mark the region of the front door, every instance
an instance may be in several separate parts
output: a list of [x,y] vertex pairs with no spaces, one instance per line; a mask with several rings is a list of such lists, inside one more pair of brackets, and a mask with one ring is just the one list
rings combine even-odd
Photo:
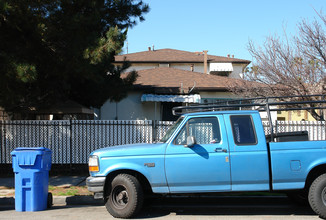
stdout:
[[[226,129],[225,128],[224,119],[221,115],[215,116],[202,116],[189,118],[184,124],[182,128],[172,142],[168,145],[166,150],[165,165],[167,181],[171,193],[203,192],[222,191],[229,191],[231,188],[230,173],[229,150],[226,132],[220,132]],[[186,141],[188,136],[194,136],[197,143],[192,147],[186,147]]]

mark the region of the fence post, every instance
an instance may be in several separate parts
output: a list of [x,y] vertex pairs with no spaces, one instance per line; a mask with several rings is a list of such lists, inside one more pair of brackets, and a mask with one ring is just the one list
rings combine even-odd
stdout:
[[4,154],[3,149],[3,125],[2,127],[3,123],[3,120],[1,120],[0,123],[0,154],[1,152],[0,157],[0,162],[2,165],[3,161],[2,159],[3,157],[5,155],[7,154]]
[[72,159],[73,161],[72,155],[73,157],[72,149],[73,149],[72,145],[73,143],[72,138],[73,134],[72,127],[72,120],[70,117],[69,121],[69,125],[70,139],[70,172],[72,172]]
[[6,123],[4,123],[3,126],[3,145],[4,155],[3,159],[5,160],[2,160],[6,163],[7,162],[6,157],[7,159],[7,152],[6,148],[7,150],[7,146],[6,142],[7,144],[6,131]]
[[156,139],[156,135],[157,131],[156,128],[157,130],[156,121],[157,120],[152,120],[152,143],[154,143]]

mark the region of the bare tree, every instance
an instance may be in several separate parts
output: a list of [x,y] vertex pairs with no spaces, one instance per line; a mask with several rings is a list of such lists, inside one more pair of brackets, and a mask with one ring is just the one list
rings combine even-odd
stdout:
[[[240,93],[245,96],[260,96],[264,97],[269,96],[287,96],[294,95],[301,96],[319,94],[326,94],[326,35],[325,31],[326,25],[326,16],[316,12],[318,16],[313,22],[302,20],[298,25],[298,35],[289,39],[286,33],[283,38],[276,35],[267,37],[262,46],[256,46],[252,40],[248,43],[248,49],[253,58],[253,65],[250,70],[245,72],[245,79],[252,81],[259,82],[261,86],[255,87],[246,86],[246,84],[236,86],[230,89],[236,93]],[[309,111],[316,120],[324,120],[322,113],[314,110]],[[313,97],[312,100],[316,100],[320,98]]]

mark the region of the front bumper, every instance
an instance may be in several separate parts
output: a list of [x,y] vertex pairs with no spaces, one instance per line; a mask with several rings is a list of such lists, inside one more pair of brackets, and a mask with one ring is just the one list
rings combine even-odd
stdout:
[[104,190],[105,181],[106,177],[93,177],[91,176],[86,179],[86,184],[88,188],[89,191],[92,192],[103,192]]
[[86,179],[86,184],[90,192],[94,192],[94,198],[98,199],[103,198],[104,187],[105,183],[106,177],[93,177],[91,176]]

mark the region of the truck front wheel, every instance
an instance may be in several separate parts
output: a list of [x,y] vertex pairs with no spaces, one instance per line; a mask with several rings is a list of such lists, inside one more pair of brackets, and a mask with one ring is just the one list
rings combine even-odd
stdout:
[[111,183],[110,189],[110,193],[106,199],[106,203],[105,205],[108,211],[113,217],[120,218],[130,218],[136,215],[141,208],[143,203],[144,197],[142,188],[138,180],[134,176],[127,174],[120,174],[115,177]]
[[321,218],[325,219],[326,217],[326,174],[323,174],[314,180],[310,187],[309,191],[308,200],[309,198],[309,203],[311,207]]

